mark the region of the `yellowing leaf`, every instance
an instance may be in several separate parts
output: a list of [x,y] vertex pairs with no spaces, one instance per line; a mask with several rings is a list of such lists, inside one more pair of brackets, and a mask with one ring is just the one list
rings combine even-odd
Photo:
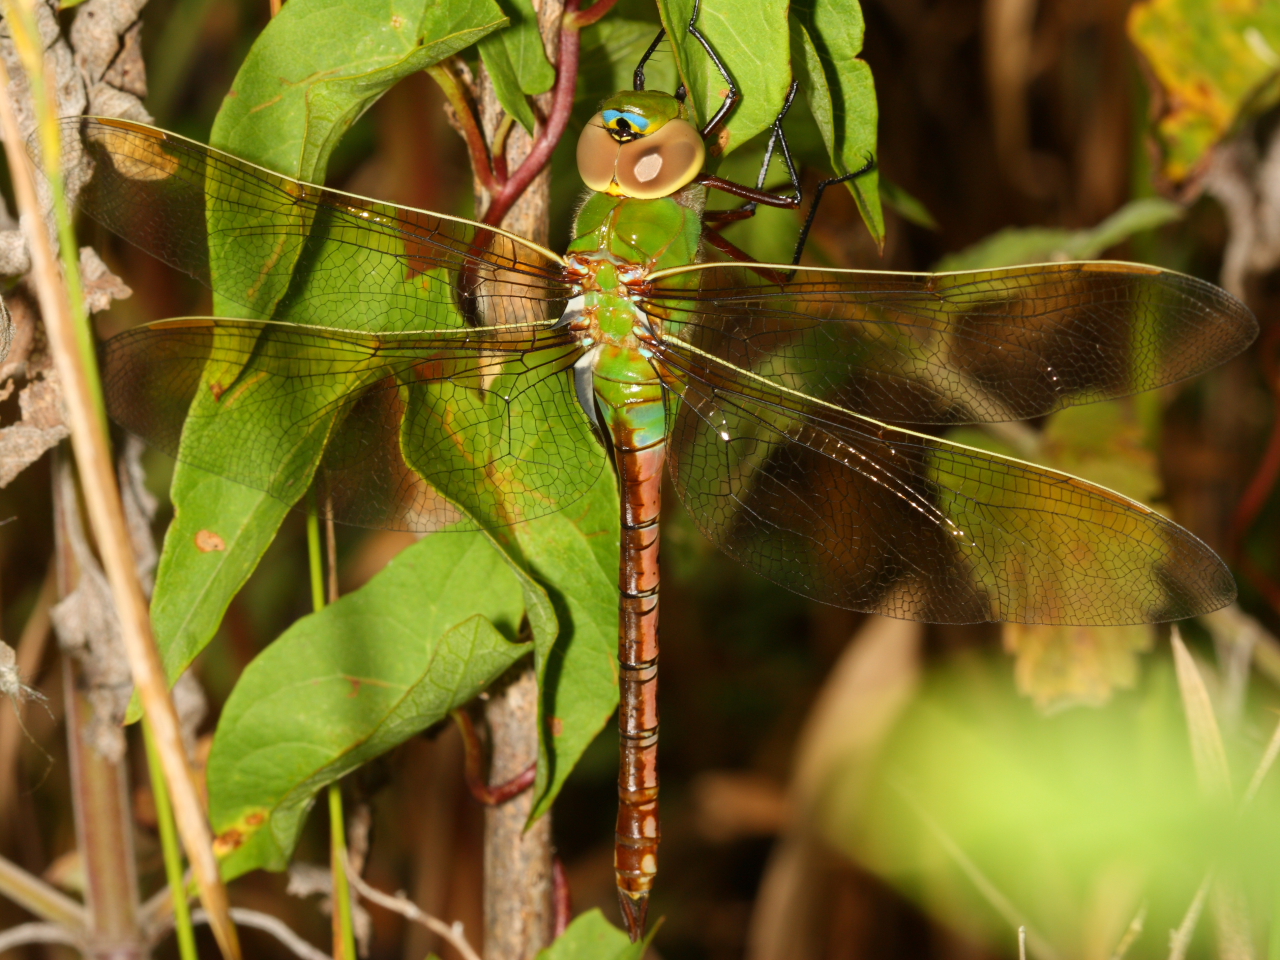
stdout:
[[1280,99],[1280,5],[1271,0],[1148,0],[1133,5],[1128,20],[1128,34],[1148,63],[1151,73],[1162,89],[1165,110],[1155,123],[1155,133],[1164,153],[1163,174],[1176,183],[1193,176],[1211,148],[1245,118],[1258,115]]

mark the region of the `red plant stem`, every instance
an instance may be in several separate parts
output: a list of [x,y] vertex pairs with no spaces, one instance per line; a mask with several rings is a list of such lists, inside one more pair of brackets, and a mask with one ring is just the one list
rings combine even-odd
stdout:
[[584,11],[576,11],[572,13],[566,13],[563,25],[564,29],[580,29],[597,22],[616,5],[617,0],[600,0]]
[[464,747],[464,766],[465,780],[469,790],[475,799],[486,806],[496,806],[504,803],[532,787],[536,778],[536,761],[515,777],[501,784],[491,785],[487,783],[483,771],[484,750],[470,715],[464,710],[455,710],[452,715],[462,735]]
[[443,62],[429,67],[426,71],[440,86],[455,114],[462,129],[462,134],[467,145],[475,180],[487,191],[495,191],[500,187],[495,178],[491,156],[470,101],[457,77],[447,63]]
[[554,930],[553,936],[558,939],[565,932],[572,918],[572,897],[563,861],[559,856],[554,856],[553,863]]
[[533,180],[544,168],[568,125],[576,89],[579,62],[580,34],[569,19],[577,12],[577,0],[567,0],[561,26],[557,76],[550,113],[546,125],[539,129],[529,153],[509,179],[494,192],[483,219],[484,223],[497,226]]

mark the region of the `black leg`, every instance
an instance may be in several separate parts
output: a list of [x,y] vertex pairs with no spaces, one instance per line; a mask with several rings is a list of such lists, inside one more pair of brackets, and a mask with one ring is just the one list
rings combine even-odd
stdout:
[[[767,146],[754,190],[713,176],[705,176],[698,179],[705,185],[747,199],[748,203],[732,211],[717,211],[707,216],[707,222],[724,223],[746,219],[754,215],[757,206],[760,202],[770,206],[795,209],[799,207],[802,197],[800,184],[783,129],[783,122],[793,102],[798,86],[798,82],[793,80],[783,106],[772,127],[772,133]],[[780,196],[763,189],[774,151],[779,144],[793,189],[793,196]]]
[[665,28],[661,28],[643,55],[633,74],[633,89],[639,91],[645,90],[645,66],[654,54],[658,46],[665,37]]
[[701,0],[695,0],[694,8],[686,31],[698,40],[720,73],[727,86],[728,91],[719,109],[702,130],[704,139],[720,124],[741,98],[740,92],[726,67],[707,40],[695,26],[699,12]]
[[851,173],[821,181],[816,187],[814,199],[807,214],[802,230],[799,236],[792,263],[798,265],[819,205],[823,195],[827,187],[854,179],[876,168],[875,158],[868,158],[862,168]]

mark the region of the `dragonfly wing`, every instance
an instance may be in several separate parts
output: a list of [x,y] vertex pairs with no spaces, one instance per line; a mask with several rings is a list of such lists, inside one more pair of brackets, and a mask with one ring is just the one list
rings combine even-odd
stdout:
[[379,202],[296,181],[193,141],[141,124],[113,119],[77,118],[65,121],[67,135],[79,135],[94,162],[93,175],[80,194],[79,205],[92,218],[135,245],[216,291],[215,310],[260,318],[368,331],[433,329],[469,326],[535,323],[558,317],[572,292],[562,279],[560,258],[536,245],[473,222]]
[[1081,261],[945,274],[916,274],[800,268],[796,273],[758,272],[744,265],[704,264],[658,275],[643,309],[668,321],[682,339],[712,356],[789,388],[874,418],[906,423],[953,423],[1007,421],[1044,415],[1063,407],[1131,394],[1183,379],[1222,363],[1253,342],[1258,325],[1246,306],[1216,286],[1185,275],[1138,264]]
[[1212,551],[1187,531],[1133,500],[1066,474],[893,427],[741,377],[724,365],[672,346],[661,351],[669,382],[683,398],[670,441],[669,463],[675,487],[701,530],[723,550],[772,581],[818,601],[895,617],[936,622],[1010,621],[1029,623],[1110,625],[1179,619],[1219,608],[1235,596],[1232,576]]
[[357,334],[263,321],[194,319],[162,322],[128,330],[104,344],[102,363],[109,415],[127,429],[194,466],[293,503],[314,483],[324,511],[345,523],[428,532],[452,524],[498,526],[556,511],[590,487],[603,467],[603,456],[573,398],[569,370],[580,351],[570,338],[533,327],[518,342],[507,329],[501,337],[475,333]]

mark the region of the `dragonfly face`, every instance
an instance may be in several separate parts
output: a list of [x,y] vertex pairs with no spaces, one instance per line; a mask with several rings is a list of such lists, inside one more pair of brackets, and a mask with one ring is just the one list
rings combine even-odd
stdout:
[[584,128],[577,147],[577,160],[580,174],[588,187],[599,193],[645,200],[669,196],[686,186],[701,172],[706,157],[702,136],[686,117],[686,107],[671,95],[655,91],[630,91],[615,95],[604,102],[601,110]]

